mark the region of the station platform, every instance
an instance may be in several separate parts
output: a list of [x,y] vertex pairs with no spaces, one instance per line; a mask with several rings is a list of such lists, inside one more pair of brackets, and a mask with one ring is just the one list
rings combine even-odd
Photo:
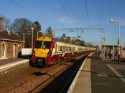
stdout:
[[97,53],[90,54],[83,63],[74,79],[67,93],[125,93],[125,61],[121,61],[119,65],[117,62],[117,60],[109,60],[111,59],[105,60],[101,60],[101,58],[99,58],[99,54],[96,52]]
[[[28,59],[18,58],[10,58],[8,59],[0,59],[0,74],[3,74],[14,70],[25,66],[28,66],[29,59],[28,61]],[[26,65],[26,64],[27,64],[28,65]]]

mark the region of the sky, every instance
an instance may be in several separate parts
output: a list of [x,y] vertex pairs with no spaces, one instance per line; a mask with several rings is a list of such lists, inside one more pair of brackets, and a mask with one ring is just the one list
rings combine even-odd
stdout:
[[[59,37],[60,36],[64,33],[68,36],[73,37],[81,36],[80,40],[86,40],[84,41],[89,42],[96,45],[104,44],[104,35],[105,37],[105,44],[110,45],[117,45],[118,39],[118,20],[120,23],[120,43],[124,48],[125,46],[125,42],[124,38],[125,32],[125,0],[0,0],[0,15],[4,16],[9,19],[12,23],[15,19],[22,18],[26,18],[32,21],[39,21],[42,27],[42,32],[45,33],[45,31],[50,25],[53,29],[57,29],[55,32],[55,37]],[[97,29],[80,30],[74,30],[72,32],[69,30],[64,30],[64,28],[104,28],[103,32]],[[111,18],[112,19],[117,20],[113,23],[110,23]],[[63,30],[58,30],[58,29],[62,29]],[[77,32],[77,31],[78,31],[78,35]]]

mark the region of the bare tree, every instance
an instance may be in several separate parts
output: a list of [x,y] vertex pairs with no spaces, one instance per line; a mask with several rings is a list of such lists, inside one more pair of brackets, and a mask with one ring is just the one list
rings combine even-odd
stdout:
[[62,34],[62,37],[61,35],[60,40],[65,42],[67,37],[66,34]]
[[36,22],[33,22],[33,26],[36,31],[39,31],[43,29],[41,29],[41,25],[38,21],[34,21]]
[[48,36],[52,38],[53,38],[53,32],[51,27],[48,27],[46,31],[46,36]]
[[67,44],[68,43],[71,43],[71,39],[69,35],[66,39]]
[[34,27],[33,34],[33,43],[37,38],[42,36],[41,27],[40,23],[38,21],[34,21],[36,22],[33,22],[33,29]]
[[34,34],[34,40],[37,38],[42,36],[42,34],[41,29],[42,31],[40,23],[38,21],[34,21],[36,22],[33,22]]
[[85,46],[85,41],[83,40],[81,40],[80,43],[81,46]]
[[11,25],[11,30],[18,36],[20,40],[23,40],[23,34],[25,34],[25,47],[31,47],[31,28],[33,23],[29,20],[25,18],[18,18],[20,19],[15,19],[13,23]]
[[25,18],[18,18],[20,19],[15,19],[11,26],[12,32],[13,30],[15,34],[20,35],[20,33],[26,33],[24,34],[28,33],[28,35],[31,30],[32,22],[29,20]]

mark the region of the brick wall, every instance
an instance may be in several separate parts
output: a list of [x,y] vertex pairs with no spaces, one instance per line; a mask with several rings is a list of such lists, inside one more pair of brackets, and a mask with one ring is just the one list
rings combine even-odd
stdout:
[[3,43],[5,44],[6,48],[6,56],[7,58],[11,58],[18,57],[18,53],[21,52],[22,47],[22,43],[18,42],[13,42],[9,41],[11,42],[7,41],[0,41],[0,59],[2,57],[1,54],[2,53],[1,49],[2,51],[1,47]]

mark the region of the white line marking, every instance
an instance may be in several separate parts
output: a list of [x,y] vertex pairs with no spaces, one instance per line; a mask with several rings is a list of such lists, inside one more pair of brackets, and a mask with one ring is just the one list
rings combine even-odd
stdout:
[[28,62],[28,60],[21,60],[23,61],[18,61],[10,63],[3,65],[0,66],[0,72],[4,70],[6,70],[15,66],[21,64]]
[[[106,65],[119,77],[124,77],[119,73],[112,67],[108,64]],[[125,83],[125,79],[121,78],[120,79]]]
[[[75,77],[72,83],[67,92],[68,93],[72,93],[72,92],[77,81],[81,71],[85,63],[88,58],[87,56],[86,58],[83,62],[83,63],[80,68]],[[91,56],[93,54],[91,53],[89,56]]]

